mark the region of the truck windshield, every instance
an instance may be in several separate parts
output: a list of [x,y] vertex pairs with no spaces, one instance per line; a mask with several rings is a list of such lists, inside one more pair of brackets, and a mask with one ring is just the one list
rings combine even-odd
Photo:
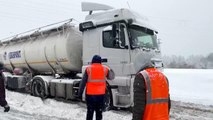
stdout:
[[147,48],[158,49],[157,41],[156,38],[156,34],[155,36],[154,31],[146,28],[133,25],[129,27],[129,34],[131,46],[132,49],[137,48]]

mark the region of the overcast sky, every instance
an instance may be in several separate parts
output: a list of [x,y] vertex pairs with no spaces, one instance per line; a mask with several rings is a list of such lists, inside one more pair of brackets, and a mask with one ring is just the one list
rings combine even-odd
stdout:
[[[159,37],[162,42],[161,46],[163,55],[181,55],[185,56],[196,55],[203,55],[205,56],[212,52],[213,52],[213,11],[213,1],[211,0],[84,0],[88,2],[94,2],[106,4],[114,7],[115,8],[129,8],[143,15],[147,16],[152,25],[156,27],[159,32]],[[81,12],[81,4],[82,0],[0,0],[0,39],[17,34],[18,33],[49,24],[60,21],[70,18],[74,18],[81,22],[88,13]]]

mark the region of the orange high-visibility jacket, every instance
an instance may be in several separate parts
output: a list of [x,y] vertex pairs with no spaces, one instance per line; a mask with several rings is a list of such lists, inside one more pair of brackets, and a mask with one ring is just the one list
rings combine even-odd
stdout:
[[100,95],[105,94],[106,90],[106,77],[108,73],[108,71],[109,71],[107,67],[106,67],[101,64],[97,63],[93,63],[93,64],[87,67],[86,70],[88,77],[87,83],[86,86],[87,90],[86,88],[86,94],[89,95]]
[[146,87],[146,104],[145,109],[142,120],[169,120],[168,102],[169,98],[169,89],[168,82],[165,76],[155,68],[149,68],[145,70],[139,73],[142,74],[144,78]]

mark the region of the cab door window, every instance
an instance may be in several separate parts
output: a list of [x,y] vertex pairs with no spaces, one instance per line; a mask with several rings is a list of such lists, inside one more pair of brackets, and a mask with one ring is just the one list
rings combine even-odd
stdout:
[[[121,24],[116,24],[116,35],[113,35],[113,30],[111,29],[112,30],[107,30],[103,31],[103,46],[107,48],[111,48],[124,49],[125,43],[125,35],[124,30],[125,26]],[[112,28],[112,25],[109,27]]]

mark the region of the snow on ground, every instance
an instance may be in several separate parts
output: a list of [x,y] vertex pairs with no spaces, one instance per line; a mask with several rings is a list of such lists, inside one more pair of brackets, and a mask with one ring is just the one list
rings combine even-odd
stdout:
[[[172,100],[177,100],[172,102],[172,106],[170,114],[170,120],[213,120],[213,107],[212,90],[211,86],[213,86],[213,80],[211,76],[213,74],[213,70],[184,70],[166,69],[164,72],[168,77],[170,81],[170,91]],[[11,111],[7,113],[3,113],[3,108],[0,108],[0,120],[85,120],[86,116],[86,104],[79,102],[67,101],[69,102],[62,101],[58,101],[54,99],[46,99],[42,101],[40,98],[36,97],[26,94],[10,91],[6,91],[7,93],[7,99],[11,107]],[[121,110],[118,111],[112,110],[103,113],[104,120],[131,120],[132,115],[129,111]],[[190,101],[192,103],[186,103]]]
[[186,102],[190,102],[195,103],[207,105],[213,105],[213,69],[165,69],[164,72],[168,78],[169,79],[170,87],[170,91],[171,99],[174,100],[178,100]]
[[[40,98],[32,96],[28,94],[19,93],[17,92],[7,91],[7,99],[11,107],[11,111],[8,113],[3,114],[5,113],[0,112],[0,116],[1,116],[0,120],[85,120],[86,116],[86,106],[84,103],[78,102],[74,102],[68,101],[70,102],[57,101],[53,99],[46,99],[42,101]],[[103,117],[104,115],[104,120],[130,120],[131,116],[131,113],[127,111],[106,111],[108,112],[104,112]],[[3,111],[3,108],[1,108],[0,111]]]
[[[86,116],[86,107],[84,103],[78,102],[67,102],[59,101],[52,99],[47,99],[43,101],[40,98],[32,96],[28,94],[19,93],[10,91],[7,91],[7,99],[11,107],[11,111],[7,113],[3,113],[3,108],[0,108],[0,120],[85,120]],[[172,101],[172,107],[170,113],[170,120],[213,120],[213,106],[208,106],[197,104]],[[103,113],[103,120],[131,120],[132,118],[132,113],[126,110],[112,110]]]
[[207,106],[199,104],[190,103],[186,103],[182,102],[172,101],[172,106],[170,112],[170,120],[213,120],[213,106]]

